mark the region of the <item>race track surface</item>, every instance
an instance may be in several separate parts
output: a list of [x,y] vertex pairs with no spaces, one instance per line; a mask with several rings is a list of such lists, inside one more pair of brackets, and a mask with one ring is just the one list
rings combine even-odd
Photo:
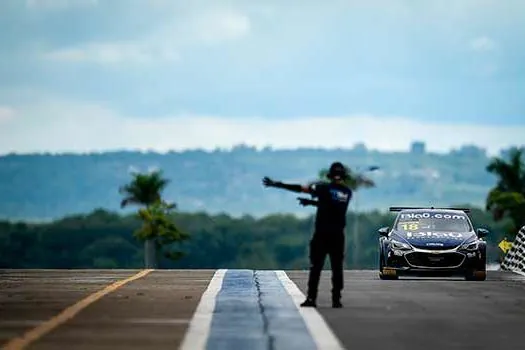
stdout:
[[317,309],[301,309],[296,306],[304,297],[307,275],[304,271],[201,270],[156,270],[152,271],[128,270],[0,270],[0,346],[4,349],[177,349],[185,345],[184,349],[368,349],[410,350],[429,349],[525,349],[525,277],[508,272],[490,271],[486,282],[467,282],[460,279],[402,279],[395,281],[380,281],[375,271],[345,271],[344,309],[332,309],[330,303],[330,271],[323,272]]
[[[319,311],[347,349],[417,350],[484,349],[525,349],[525,277],[515,274],[489,270],[488,279],[482,282],[469,282],[459,279],[403,279],[391,281],[378,280],[375,272],[365,271],[345,271],[344,311],[330,308],[330,273],[325,272],[321,282],[323,286],[319,298]],[[290,272],[289,276],[304,292],[307,279],[307,274],[300,272]]]

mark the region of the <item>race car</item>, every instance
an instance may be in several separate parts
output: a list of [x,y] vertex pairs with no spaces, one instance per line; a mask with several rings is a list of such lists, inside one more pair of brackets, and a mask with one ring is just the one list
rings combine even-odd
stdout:
[[490,232],[482,228],[475,229],[468,215],[470,211],[468,208],[448,208],[390,207],[390,212],[398,212],[392,227],[383,227],[379,229],[379,278],[384,279],[396,279],[400,276],[436,276],[449,277],[460,276],[470,281],[482,281],[486,279],[486,242],[482,239]]

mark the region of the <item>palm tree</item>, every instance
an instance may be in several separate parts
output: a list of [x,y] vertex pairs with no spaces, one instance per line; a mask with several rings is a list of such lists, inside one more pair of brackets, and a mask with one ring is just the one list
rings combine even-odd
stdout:
[[133,180],[119,189],[120,193],[125,196],[121,203],[121,209],[129,205],[133,204],[147,207],[161,200],[162,191],[166,188],[170,181],[162,176],[162,170],[158,170],[147,173],[142,173],[132,172]]
[[486,198],[486,210],[493,212],[494,219],[498,221],[507,216],[511,219],[512,225],[510,234],[515,235],[518,230],[525,224],[525,164],[522,159],[524,148],[514,148],[510,150],[508,161],[497,157],[493,158],[486,168],[487,171],[496,175],[498,180],[494,188],[491,189]]
[[[161,202],[162,192],[170,182],[168,179],[164,178],[161,169],[146,173],[142,173],[132,172],[132,180],[127,184],[121,187],[119,191],[124,197],[121,202],[121,209],[129,205],[136,205],[144,207],[148,210],[157,203]],[[149,236],[144,242],[145,264],[147,268],[154,268],[156,265],[156,249],[154,237]],[[173,208],[176,204],[172,204]]]
[[[159,201],[149,207],[140,209],[138,213],[143,222],[142,227],[135,232],[135,236],[142,240],[150,240],[156,242],[155,251],[160,251],[163,247],[171,245],[173,243],[180,242],[189,238],[189,235],[185,232],[181,231],[173,222],[170,218],[171,212],[176,206],[163,201]],[[176,260],[183,256],[183,253],[179,251],[165,251],[165,256],[173,260]]]

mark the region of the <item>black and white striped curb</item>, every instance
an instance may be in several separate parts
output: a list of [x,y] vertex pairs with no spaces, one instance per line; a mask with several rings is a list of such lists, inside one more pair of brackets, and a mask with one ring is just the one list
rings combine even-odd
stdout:
[[513,243],[511,248],[506,255],[501,265],[501,269],[524,274],[525,274],[525,225],[519,231]]

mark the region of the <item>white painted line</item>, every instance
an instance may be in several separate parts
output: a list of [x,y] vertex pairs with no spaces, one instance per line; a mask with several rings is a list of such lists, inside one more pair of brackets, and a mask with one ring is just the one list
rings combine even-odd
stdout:
[[513,272],[520,275],[525,276],[525,272],[518,270],[512,270],[512,272]]
[[190,323],[181,346],[179,349],[184,350],[201,350],[205,349],[209,334],[215,306],[216,302],[216,297],[221,289],[226,269],[221,269],[216,271],[207,288],[201,297],[200,301]]
[[305,296],[296,285],[288,276],[284,271],[280,270],[279,271],[275,271],[279,279],[288,293],[292,298],[299,312],[303,318],[310,333],[318,349],[327,350],[343,350],[345,349],[325,321],[316,308],[309,308],[311,307],[303,308],[299,305],[305,300]]

